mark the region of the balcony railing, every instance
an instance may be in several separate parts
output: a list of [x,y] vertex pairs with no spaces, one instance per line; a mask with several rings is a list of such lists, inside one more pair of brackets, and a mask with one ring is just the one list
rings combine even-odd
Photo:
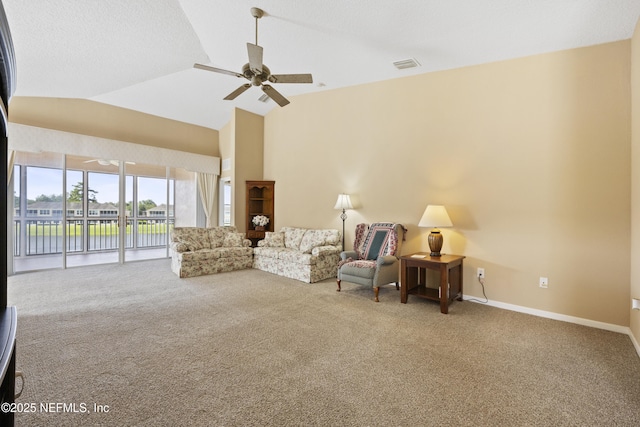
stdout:
[[[70,219],[66,221],[66,253],[76,253],[118,250],[120,244],[119,235],[118,220],[114,219]],[[14,235],[13,244],[15,257],[35,255],[58,254],[63,253],[63,220],[25,220],[15,219],[14,224]],[[168,233],[173,227],[173,219],[169,219],[169,225],[166,219],[128,219],[126,228],[125,249],[142,248],[151,248],[166,247],[168,240]],[[24,252],[21,243],[24,242]]]

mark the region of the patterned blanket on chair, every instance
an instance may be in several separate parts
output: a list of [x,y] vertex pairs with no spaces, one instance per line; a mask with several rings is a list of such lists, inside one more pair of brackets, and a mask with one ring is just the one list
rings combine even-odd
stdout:
[[354,250],[359,258],[355,261],[351,256],[344,260],[340,261],[338,268],[347,263],[353,263],[352,266],[363,268],[372,268],[375,264],[378,257],[389,255],[395,255],[398,245],[398,236],[396,232],[394,223],[375,223],[370,225],[362,223],[356,226],[354,242]]

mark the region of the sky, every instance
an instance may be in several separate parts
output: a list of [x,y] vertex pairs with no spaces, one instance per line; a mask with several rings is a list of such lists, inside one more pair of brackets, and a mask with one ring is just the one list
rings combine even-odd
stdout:
[[[62,194],[62,170],[58,169],[35,167],[27,167],[27,198],[32,200],[41,195],[57,195]],[[109,202],[117,204],[119,187],[118,174],[109,174],[90,172],[88,176],[89,182],[89,188],[97,191],[96,197],[99,203],[105,203]],[[138,200],[145,200],[151,199],[158,205],[165,203],[166,199],[166,187],[164,179],[156,178],[138,177]],[[67,184],[70,192],[76,183],[80,181],[82,176],[79,171],[70,170],[68,173]],[[127,187],[127,192],[132,193],[130,183]],[[131,195],[127,193],[127,201],[131,200]]]

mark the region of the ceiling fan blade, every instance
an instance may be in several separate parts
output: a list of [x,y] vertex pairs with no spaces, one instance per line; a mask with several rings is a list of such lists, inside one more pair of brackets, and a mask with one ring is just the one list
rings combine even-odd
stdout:
[[272,86],[268,85],[262,85],[262,90],[272,99],[279,105],[283,107],[290,103],[288,100],[275,89]]
[[[121,161],[119,160],[108,160],[108,161],[111,165],[118,166],[120,165]],[[127,165],[134,165],[137,163],[130,161],[125,161],[123,162]]]
[[262,73],[263,65],[263,48],[257,44],[247,43],[248,54],[249,60],[250,68],[254,73],[258,75]]
[[90,160],[85,161],[82,163],[88,163],[97,162],[99,165],[104,166],[108,166],[113,165],[118,166],[119,162],[117,160],[99,159],[92,159]]
[[225,74],[237,77],[241,77],[243,78],[246,77],[242,74],[235,72],[218,68],[201,64],[195,63],[194,68],[218,73]]
[[252,85],[248,83],[241,86],[231,93],[224,98],[224,100],[232,100],[244,92],[252,86]]
[[313,83],[312,74],[278,74],[269,76],[269,81],[273,83]]

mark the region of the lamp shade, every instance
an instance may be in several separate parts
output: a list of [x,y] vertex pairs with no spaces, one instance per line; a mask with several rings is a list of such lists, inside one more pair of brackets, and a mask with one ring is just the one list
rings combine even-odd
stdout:
[[450,219],[444,206],[440,205],[428,205],[426,208],[418,225],[420,227],[430,227],[434,228],[441,227],[450,227],[453,225]]
[[428,237],[428,241],[431,251],[430,255],[433,257],[441,257],[441,249],[443,245],[443,239],[442,235],[438,229],[438,227],[450,227],[453,225],[448,215],[444,206],[440,205],[428,205],[424,212],[422,217],[418,225],[420,227],[431,227],[432,229]]
[[352,203],[348,194],[339,194],[337,201],[333,209],[340,210],[353,209],[353,207]]

